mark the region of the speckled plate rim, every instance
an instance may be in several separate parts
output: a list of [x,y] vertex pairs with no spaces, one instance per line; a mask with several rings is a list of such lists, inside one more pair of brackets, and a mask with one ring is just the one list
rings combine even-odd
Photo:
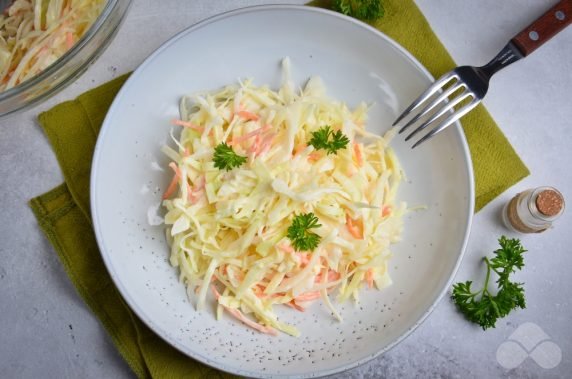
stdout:
[[[348,364],[344,364],[328,369],[295,376],[280,374],[263,374],[249,371],[214,362],[210,359],[200,354],[189,354],[188,350],[174,339],[169,338],[169,334],[156,325],[142,310],[134,300],[130,298],[128,292],[117,278],[117,275],[109,258],[99,224],[98,210],[96,206],[97,193],[95,187],[100,167],[99,162],[103,143],[111,125],[109,121],[116,110],[118,101],[114,101],[107,114],[98,137],[93,157],[90,181],[90,204],[96,238],[106,267],[114,283],[128,305],[147,326],[165,341],[182,353],[204,364],[229,373],[243,376],[267,378],[274,377],[315,378],[339,373],[349,370],[365,363],[377,357],[393,348],[407,337],[426,320],[439,303],[451,285],[465,252],[469,237],[473,218],[475,193],[473,172],[470,151],[463,131],[460,122],[456,122],[455,133],[461,147],[469,180],[468,207],[465,234],[460,252],[447,281],[433,303],[412,326],[405,331],[402,335],[375,353]],[[293,10],[320,13],[352,23],[383,39],[391,45],[397,53],[402,55],[408,60],[432,83],[435,79],[429,72],[417,59],[398,43],[378,30],[356,19],[325,9],[302,5],[262,5],[242,8],[220,14],[206,19],[180,32],[172,37],[146,58],[144,62],[134,71],[118,93],[115,99],[119,99],[138,78],[151,61],[178,40],[191,33],[212,23],[246,13],[251,13],[270,10]]]

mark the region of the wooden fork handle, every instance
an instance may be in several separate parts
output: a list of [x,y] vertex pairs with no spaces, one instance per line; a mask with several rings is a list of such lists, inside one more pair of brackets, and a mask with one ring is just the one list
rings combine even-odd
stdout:
[[515,36],[511,41],[521,52],[525,56],[530,54],[562,30],[572,23],[572,0],[561,0],[554,6],[539,18]]

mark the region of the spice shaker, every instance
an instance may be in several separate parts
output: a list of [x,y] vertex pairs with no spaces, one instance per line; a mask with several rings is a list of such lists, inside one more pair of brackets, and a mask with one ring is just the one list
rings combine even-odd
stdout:
[[516,195],[505,205],[502,215],[503,221],[508,228],[516,232],[525,233],[539,233],[544,231],[551,227],[553,222],[563,214],[565,206],[564,198],[560,192],[554,188],[550,187],[539,187],[537,188],[529,189]]

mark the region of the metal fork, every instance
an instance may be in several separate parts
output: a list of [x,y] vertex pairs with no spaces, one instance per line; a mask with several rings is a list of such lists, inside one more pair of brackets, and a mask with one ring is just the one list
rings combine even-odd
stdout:
[[[530,54],[572,22],[572,0],[562,0],[513,38],[509,42],[489,63],[482,67],[461,66],[444,75],[417,98],[396,120],[392,126],[396,125],[414,111],[419,111],[399,130],[400,134],[426,116],[426,120],[405,138],[407,142],[414,136],[431,125],[437,125],[423,137],[413,144],[412,149],[428,140],[457,121],[479,104],[487,93],[490,79],[496,72]],[[435,122],[449,113],[447,117],[439,123]],[[458,104],[462,106],[455,109]],[[427,105],[420,109],[423,104]]]

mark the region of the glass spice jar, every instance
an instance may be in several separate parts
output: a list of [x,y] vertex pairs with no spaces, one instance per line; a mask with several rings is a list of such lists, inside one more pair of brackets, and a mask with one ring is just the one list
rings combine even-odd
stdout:
[[564,198],[560,192],[554,188],[550,187],[537,187],[517,194],[506,204],[503,210],[502,216],[504,224],[510,229],[516,232],[525,233],[539,233],[544,231],[551,227],[553,222],[563,214],[565,206]]

